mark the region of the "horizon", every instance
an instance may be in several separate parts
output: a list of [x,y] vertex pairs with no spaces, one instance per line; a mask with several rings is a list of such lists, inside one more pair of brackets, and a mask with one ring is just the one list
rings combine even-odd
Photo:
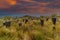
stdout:
[[[37,17],[44,16],[51,16],[53,14],[22,14],[16,13],[18,14],[14,13],[13,14],[11,13],[12,14],[6,13],[2,13],[4,14],[0,14],[0,18],[8,16],[13,17],[22,17],[26,15],[31,16]],[[60,16],[60,14],[56,14],[59,16]]]

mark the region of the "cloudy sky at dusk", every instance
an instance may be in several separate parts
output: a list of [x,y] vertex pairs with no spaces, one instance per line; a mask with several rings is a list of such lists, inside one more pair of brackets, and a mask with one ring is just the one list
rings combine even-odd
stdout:
[[5,13],[10,13],[8,14],[13,13],[28,14],[47,14],[45,13],[50,14],[55,13],[59,14],[60,12],[60,0],[0,0],[0,14],[4,12]]

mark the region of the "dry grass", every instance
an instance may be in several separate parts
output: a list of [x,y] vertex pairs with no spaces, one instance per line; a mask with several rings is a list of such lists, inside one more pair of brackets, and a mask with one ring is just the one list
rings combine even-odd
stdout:
[[[22,26],[19,27],[18,25],[18,21],[13,19],[12,20],[11,26],[7,28],[5,27],[7,26],[3,26],[3,21],[0,20],[1,24],[0,22],[1,26],[0,24],[0,40],[60,40],[60,22],[58,20],[56,24],[56,26],[55,24],[56,29],[54,32],[52,27],[54,26],[52,23],[51,19],[48,20],[50,21],[47,21],[45,20],[43,28],[40,24],[40,19],[37,20],[37,19],[33,21],[34,20],[29,19],[28,23],[25,24],[22,20],[22,19],[23,18],[18,18],[20,21],[21,23],[22,21]],[[2,20],[4,20],[3,18]],[[20,19],[21,19],[21,20],[20,20]]]

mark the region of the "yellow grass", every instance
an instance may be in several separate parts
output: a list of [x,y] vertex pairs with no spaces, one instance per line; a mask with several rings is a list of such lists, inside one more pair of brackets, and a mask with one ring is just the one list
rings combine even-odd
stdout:
[[[0,40],[60,40],[60,22],[58,20],[55,26],[56,27],[56,30],[54,32],[53,27],[54,26],[53,23],[52,23],[51,18],[48,21],[45,20],[44,22],[44,26],[43,27],[40,25],[40,19],[37,20],[37,19],[35,20],[28,19],[29,21],[27,23],[24,23],[22,20],[24,20],[22,18],[18,18],[19,22],[21,22],[22,23],[22,26],[19,27],[18,25],[18,21],[13,19],[12,19],[12,22],[10,27],[6,28],[6,26],[3,25],[3,21],[2,20],[4,20],[3,17],[2,20],[0,20],[1,23],[0,23],[1,25],[0,25]],[[5,20],[6,20],[6,19]],[[20,19],[21,19],[21,20]]]

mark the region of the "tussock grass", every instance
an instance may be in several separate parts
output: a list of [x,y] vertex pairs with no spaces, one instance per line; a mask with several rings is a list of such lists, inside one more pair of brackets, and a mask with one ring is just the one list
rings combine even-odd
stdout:
[[[36,19],[35,20],[28,19],[29,21],[27,23],[25,23],[22,21],[23,20],[23,18],[18,18],[15,21],[14,18],[13,19],[11,18],[12,19],[11,26],[7,28],[6,28],[6,26],[3,25],[3,21],[2,21],[0,19],[1,23],[0,23],[1,25],[0,25],[0,40],[60,40],[60,34],[59,33],[60,33],[60,22],[57,21],[57,24],[55,26],[56,27],[56,30],[54,31],[53,28],[52,28],[54,25],[52,23],[51,19],[49,19],[49,21],[46,22],[46,20],[44,20],[44,26],[43,27],[40,25],[40,18],[38,20]],[[18,22],[21,22],[22,23],[22,26],[19,27],[18,25]],[[4,20],[4,19],[1,19]],[[16,21],[19,20],[19,21]],[[28,17],[27,17],[28,18]],[[5,20],[6,20],[6,19]],[[21,19],[21,20],[20,20]],[[57,37],[56,37],[57,36]]]

